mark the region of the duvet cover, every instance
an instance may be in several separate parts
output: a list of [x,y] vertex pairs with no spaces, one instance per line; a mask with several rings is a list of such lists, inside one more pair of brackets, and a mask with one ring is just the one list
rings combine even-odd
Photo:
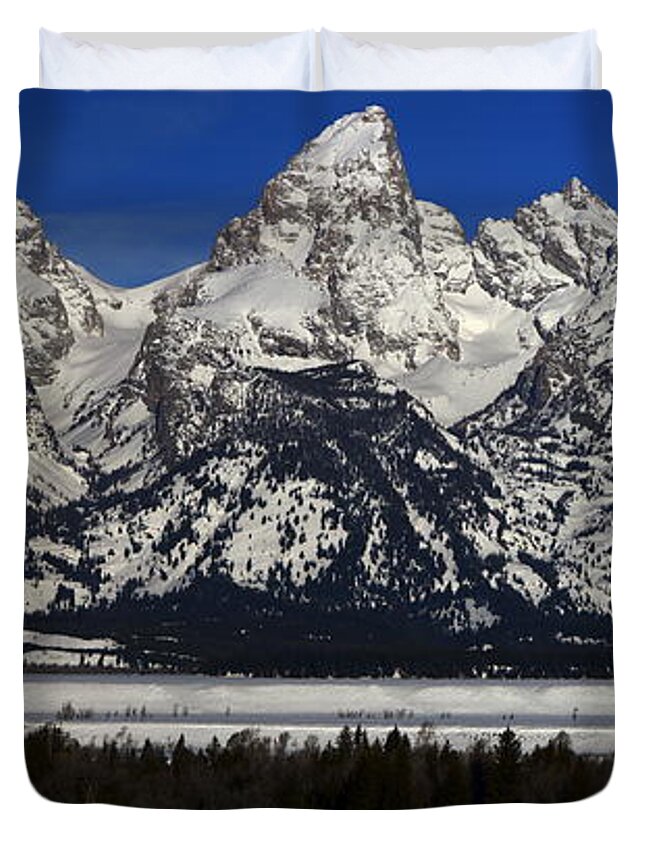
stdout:
[[22,149],[17,202],[17,279],[25,364],[29,465],[26,507],[24,656],[27,765],[37,790],[54,800],[200,808],[279,805],[324,808],[397,808],[465,802],[560,801],[586,797],[606,784],[614,746],[610,585],[612,341],[617,261],[617,192],[607,91],[210,92],[28,90],[21,94]]

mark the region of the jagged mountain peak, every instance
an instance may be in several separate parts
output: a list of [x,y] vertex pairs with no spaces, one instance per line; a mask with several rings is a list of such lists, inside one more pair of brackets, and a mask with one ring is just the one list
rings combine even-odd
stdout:
[[566,221],[582,221],[587,217],[594,217],[598,220],[597,224],[604,224],[605,228],[615,231],[616,211],[599,196],[577,176],[572,176],[559,191],[542,193],[533,203],[522,206],[516,211],[515,220],[522,217],[523,212],[538,207],[544,208],[552,214],[563,214]]
[[573,176],[566,183],[562,191],[563,196],[573,207],[582,202],[586,202],[593,194],[591,190],[577,176]]
[[596,293],[604,282],[611,281],[616,265],[617,213],[577,177],[572,177],[561,190],[543,194],[530,204],[518,208],[512,219],[485,219],[480,225],[472,245],[474,266],[479,283],[494,296],[501,296],[516,306],[530,309],[555,290],[573,285]]
[[23,234],[25,229],[34,225],[42,226],[41,220],[37,216],[29,204],[29,203],[22,199],[16,199],[16,228],[17,240]]
[[381,106],[369,106],[363,111],[345,115],[325,128],[317,137],[306,144],[296,158],[300,157],[310,165],[315,165],[336,170],[342,173],[343,169],[355,168],[369,159],[376,165],[386,170],[388,165],[388,157],[396,157],[398,153],[395,126],[387,113]]
[[39,299],[52,297],[51,287],[55,290],[54,297],[60,300],[65,314],[64,323],[68,328],[69,334],[82,334],[101,335],[103,331],[103,322],[88,281],[92,277],[83,268],[64,257],[58,248],[47,236],[42,219],[36,215],[28,203],[17,199],[16,238],[17,261],[27,272],[18,276],[19,295],[23,304],[27,302],[38,303]]
[[211,272],[264,263],[281,263],[297,277],[318,283],[327,297],[327,306],[312,323],[338,339],[335,349],[348,358],[360,352],[368,358],[393,359],[401,369],[410,369],[440,350],[456,356],[454,336],[438,285],[424,255],[420,213],[412,191],[391,119],[381,107],[375,106],[341,117],[304,146],[266,186],[257,207],[244,216],[236,218],[218,234],[209,266]]
[[16,246],[17,256],[29,269],[33,274],[41,276],[45,280],[55,283],[58,278],[67,274],[71,267],[70,262],[61,253],[59,249],[47,236],[43,220],[26,201],[17,198],[16,207]]
[[16,206],[16,243],[17,257],[24,262],[33,273],[38,274],[52,272],[64,262],[57,249],[46,237],[42,219],[36,214],[28,203],[21,199],[17,199]]
[[[245,216],[235,218],[217,237],[212,256],[212,267],[220,269],[277,257],[286,260],[293,268],[322,279],[334,272],[346,253],[369,240],[380,229],[398,224],[401,232],[415,245],[413,264],[420,271],[422,267],[418,219],[414,201],[391,119],[381,107],[373,106],[362,112],[345,115],[328,126],[291,158],[284,169],[267,182],[258,207]],[[336,259],[339,263],[332,265],[319,234],[321,229],[326,233],[333,229],[340,254]]]

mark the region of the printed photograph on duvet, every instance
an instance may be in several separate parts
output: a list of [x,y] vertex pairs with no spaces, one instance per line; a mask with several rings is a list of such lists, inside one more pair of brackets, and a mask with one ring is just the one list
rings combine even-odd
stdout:
[[21,94],[22,149],[17,200],[17,286],[25,365],[29,468],[26,498],[24,657],[25,751],[29,777],[39,795],[63,803],[101,802],[153,808],[219,809],[268,806],[327,809],[423,808],[466,803],[575,801],[604,789],[613,764],[614,714],[610,580],[612,528],[612,339],[617,267],[617,193],[609,95],[606,91],[358,92],[163,92],[28,90]]

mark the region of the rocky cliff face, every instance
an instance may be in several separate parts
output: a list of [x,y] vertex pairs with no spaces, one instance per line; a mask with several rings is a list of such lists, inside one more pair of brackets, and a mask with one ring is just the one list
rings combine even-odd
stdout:
[[24,265],[30,273],[49,285],[53,286],[67,313],[67,324],[72,333],[76,328],[87,334],[101,335],[102,330],[101,317],[96,307],[90,288],[84,279],[82,271],[72,262],[63,257],[56,246],[46,238],[41,221],[33,212],[26,203],[19,200],[17,210],[16,240],[18,261]]
[[457,355],[455,337],[435,277],[426,265],[421,234],[421,218],[408,181],[392,122],[380,107],[370,107],[362,113],[347,115],[330,126],[291,160],[285,170],[268,182],[258,207],[245,216],[235,220],[218,236],[212,255],[211,268],[219,270],[254,262],[279,259],[297,274],[321,284],[328,300],[311,322],[318,334],[328,339],[330,330],[334,330],[339,353],[347,357],[360,351],[377,358],[397,360],[406,370],[414,367],[438,351]]
[[419,214],[423,253],[426,269],[433,274],[439,285],[440,292],[444,295],[451,292],[465,292],[475,281],[473,266],[473,251],[466,238],[463,228],[455,216],[445,208],[427,201],[416,201]]
[[615,212],[576,178],[572,178],[562,191],[542,196],[529,206],[518,209],[513,220],[485,220],[480,227],[473,245],[473,255],[478,281],[494,295],[500,295],[514,305],[531,308],[555,290],[572,284],[597,292],[610,277],[616,254],[617,224]]
[[266,618],[278,624],[287,607],[305,608],[310,618],[353,619],[359,613],[414,624],[414,639],[488,646],[503,643],[606,646],[610,640],[609,570],[611,538],[611,337],[616,270],[616,213],[577,180],[517,211],[512,221],[484,221],[471,244],[450,211],[413,198],[391,121],[379,107],[335,121],[268,183],[258,206],[219,233],[209,263],[132,292],[109,287],[63,257],[45,236],[40,220],[21,202],[18,208],[18,284],[27,373],[31,438],[30,507],[26,568],[27,610],[46,622],[65,608],[140,621],[148,608],[192,609],[195,620],[244,614],[255,628]]
[[504,495],[508,521],[502,540],[516,550],[553,566],[558,590],[566,592],[581,610],[610,611],[610,586],[612,493],[611,439],[612,335],[616,259],[599,292],[576,316],[550,333],[534,358],[518,376],[514,384],[481,413],[465,421],[457,429],[475,456],[492,472]]

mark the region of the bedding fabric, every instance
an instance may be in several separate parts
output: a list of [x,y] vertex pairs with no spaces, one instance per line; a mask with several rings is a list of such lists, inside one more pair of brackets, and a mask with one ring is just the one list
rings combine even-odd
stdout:
[[[22,148],[17,205],[17,280],[26,373],[29,462],[25,564],[25,696],[28,767],[36,788],[51,799],[208,808],[280,805],[328,808],[386,808],[464,802],[579,799],[602,788],[612,764],[613,706],[610,581],[612,340],[617,261],[616,175],[611,133],[611,98],[606,91],[395,92],[67,91],[33,89],[21,93]],[[78,745],[108,738],[110,750]]]
[[323,85],[324,89],[403,89],[407,88],[458,89],[572,89],[599,88],[600,72],[595,34],[592,30],[559,37],[529,45],[502,45],[489,48],[478,47],[412,48],[396,44],[360,42],[336,32],[323,29],[320,36],[322,53]]

